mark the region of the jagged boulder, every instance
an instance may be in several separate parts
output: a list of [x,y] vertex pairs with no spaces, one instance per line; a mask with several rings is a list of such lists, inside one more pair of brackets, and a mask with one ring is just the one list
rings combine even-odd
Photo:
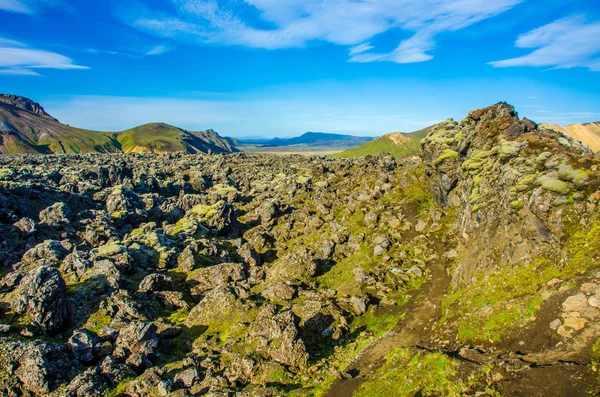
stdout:
[[71,210],[66,204],[62,202],[58,202],[47,208],[41,211],[39,215],[40,223],[47,226],[56,227],[62,225],[69,224],[73,215]]
[[187,278],[187,282],[191,289],[192,295],[201,295],[208,291],[231,282],[237,282],[247,279],[247,273],[244,265],[237,263],[224,263],[216,265],[198,269],[189,274]]
[[297,251],[291,253],[283,257],[273,264],[273,265],[267,272],[267,279],[275,281],[288,281],[293,282],[304,281],[316,275],[317,265],[314,259],[310,253],[306,248],[302,248]]
[[28,314],[32,324],[41,328],[47,331],[58,331],[68,322],[68,315],[66,295],[66,285],[59,271],[45,266],[41,266],[33,270],[24,277],[20,284],[14,300],[12,304],[14,311],[19,314]]
[[251,327],[250,335],[256,342],[258,350],[267,354],[274,360],[282,364],[298,368],[305,367],[308,361],[308,355],[304,343],[300,337],[300,333],[297,327],[297,320],[291,311],[285,311],[278,313],[275,306],[268,304],[263,307]]

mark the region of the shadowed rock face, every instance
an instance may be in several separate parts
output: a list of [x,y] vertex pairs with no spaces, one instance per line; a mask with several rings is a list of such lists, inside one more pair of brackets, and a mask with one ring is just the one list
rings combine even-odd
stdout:
[[[569,378],[586,387],[597,377],[584,365],[567,367],[564,362],[586,363],[596,358],[589,353],[600,328],[600,272],[599,161],[585,146],[561,134],[519,118],[511,106],[503,103],[472,112],[462,121],[447,120],[430,128],[417,157],[396,159],[387,153],[358,159],[185,154],[139,155],[0,156],[0,395],[98,396],[105,392],[127,396],[183,395],[256,395],[315,394],[339,377],[352,387],[333,388],[330,395],[351,395],[364,380],[361,395],[378,395],[381,379],[399,379],[393,391],[402,396],[406,382],[425,382],[420,389],[437,386],[421,373],[434,375],[446,389],[432,390],[433,395],[454,389],[465,395],[487,390],[523,390],[551,367],[571,395],[581,395]],[[431,362],[445,362],[452,371],[443,371]],[[405,357],[419,357],[423,365],[416,365]],[[402,381],[402,371],[412,374],[410,380]],[[352,361],[363,348],[362,358]]]
[[35,102],[30,99],[15,95],[5,94],[0,94],[0,102],[23,110],[43,116],[49,117],[55,120],[57,120],[53,118],[47,113],[41,105]]

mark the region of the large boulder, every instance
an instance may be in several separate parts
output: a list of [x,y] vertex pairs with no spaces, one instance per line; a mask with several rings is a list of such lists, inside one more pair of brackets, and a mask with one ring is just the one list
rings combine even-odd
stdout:
[[230,320],[231,316],[236,316],[243,312],[247,309],[244,304],[238,297],[232,287],[223,285],[208,292],[203,298],[190,312],[186,320],[185,325],[189,327],[199,325],[209,325],[215,322],[220,322],[225,319]]
[[37,265],[58,266],[61,261],[66,257],[69,252],[63,247],[59,241],[53,240],[47,240],[29,249],[23,256],[23,262],[30,265]]
[[157,335],[157,326],[150,322],[135,321],[131,323],[124,328],[120,330],[116,343],[117,347],[123,348],[133,354],[137,353],[147,357],[153,356],[158,345],[159,339]]
[[66,291],[66,285],[58,270],[50,267],[42,266],[33,270],[25,276],[21,282],[15,298],[12,304],[14,311],[19,314],[27,314],[33,324],[47,331],[59,331],[67,321],[68,317],[67,302],[65,295]]
[[289,282],[300,281],[305,281],[316,275],[317,265],[313,257],[306,248],[301,248],[300,250],[291,253],[278,260],[267,272],[267,279],[275,281]]
[[198,269],[189,274],[187,279],[193,295],[200,295],[217,287],[232,282],[238,282],[246,279],[247,275],[243,264],[235,263],[223,263],[216,265]]
[[300,337],[300,333],[296,325],[297,320],[294,314],[290,310],[277,313],[275,305],[267,304],[262,308],[257,317],[251,326],[250,336],[256,342],[257,350],[267,354],[274,360],[282,364],[297,368],[305,367],[308,361],[308,355],[304,343]]
[[5,371],[15,380],[22,393],[15,394],[4,394],[4,385],[0,383],[0,395],[23,395],[46,396],[60,384],[72,376],[72,363],[65,347],[60,345],[43,342],[24,342],[2,341],[0,345],[0,371]]
[[220,201],[213,205],[208,205],[200,204],[195,206],[187,213],[185,217],[178,221],[176,225],[173,225],[169,228],[165,228],[172,234],[184,233],[193,235],[200,234],[206,234],[211,230],[215,233],[222,235],[227,235],[236,236],[238,232],[237,222],[233,205],[228,202]]
[[64,225],[69,223],[73,215],[71,210],[66,204],[62,202],[58,202],[40,212],[39,216],[41,224],[47,225],[53,227]]

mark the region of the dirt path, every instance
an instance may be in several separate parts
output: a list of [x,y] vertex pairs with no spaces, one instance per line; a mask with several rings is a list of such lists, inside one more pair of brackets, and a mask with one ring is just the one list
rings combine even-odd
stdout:
[[450,280],[442,260],[434,260],[430,268],[432,277],[423,284],[422,288],[411,293],[412,297],[409,303],[402,308],[407,314],[397,325],[393,330],[364,348],[351,364],[347,368],[345,372],[352,375],[352,379],[340,379],[336,381],[325,397],[351,397],[354,392],[365,381],[367,376],[377,369],[383,364],[388,353],[399,347],[406,347],[418,345],[429,322],[438,316],[442,300]]

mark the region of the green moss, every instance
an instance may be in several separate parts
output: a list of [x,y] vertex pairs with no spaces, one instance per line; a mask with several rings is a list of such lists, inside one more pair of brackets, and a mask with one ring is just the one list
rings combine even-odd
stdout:
[[174,312],[167,317],[166,320],[170,323],[176,325],[180,325],[184,324],[186,319],[187,319],[189,312],[188,310],[181,310]]
[[296,178],[296,183],[303,185],[307,183],[311,180],[311,177],[307,176],[303,176],[301,175]]
[[559,178],[565,181],[572,181],[577,188],[582,188],[588,185],[590,177],[594,175],[591,172],[579,169],[575,169],[569,165],[565,164],[561,164],[558,170],[558,174]]
[[568,195],[570,191],[568,183],[565,182],[548,175],[544,175],[537,178],[536,183],[546,190],[557,194],[564,195]]
[[498,155],[501,160],[506,160],[513,157],[517,156],[524,146],[526,146],[526,143],[517,141],[502,141],[498,149]]
[[95,250],[97,254],[104,257],[108,257],[120,254],[126,252],[127,250],[125,247],[119,244],[108,244],[99,247]]
[[476,173],[476,171],[480,170],[487,161],[493,152],[489,151],[478,150],[473,153],[471,157],[470,157],[464,161],[461,167],[464,171],[471,173]]
[[219,208],[223,205],[222,201],[210,206],[208,205],[200,204],[193,207],[190,211],[190,215],[196,218],[205,219],[213,217],[217,214]]
[[423,184],[418,182],[412,184],[404,189],[402,192],[403,195],[408,198],[419,204],[420,213],[430,208],[434,203],[434,198],[430,190]]
[[89,330],[96,333],[100,332],[105,326],[109,325],[112,321],[112,317],[109,316],[105,310],[101,309],[92,314],[88,319],[84,327]]
[[109,390],[104,393],[103,393],[102,397],[119,397],[123,395],[124,394],[129,383],[135,380],[135,378],[131,377],[129,377],[124,379],[116,385],[114,389]]
[[0,180],[4,180],[8,179],[14,175],[15,174],[13,170],[9,168],[0,168]]
[[450,149],[445,149],[440,156],[439,156],[434,160],[434,164],[437,165],[447,160],[458,158],[459,156],[458,152],[455,151]]
[[522,192],[527,190],[531,188],[537,177],[537,176],[538,175],[533,174],[525,176],[518,181],[516,185],[516,189],[518,192]]
[[459,378],[459,370],[460,362],[440,353],[434,353],[405,348],[398,348],[391,352],[386,358],[384,365],[368,377],[367,381],[363,383],[353,395],[357,397],[369,397],[376,396],[381,397],[424,396],[436,395],[451,396],[462,396],[467,394],[473,383],[483,380],[486,371],[489,370],[489,366],[483,367],[478,374],[465,381]]
[[515,200],[510,203],[511,208],[512,208],[515,210],[519,210],[523,208],[524,207],[524,203],[520,200]]
[[238,192],[238,190],[233,186],[232,186],[225,184],[217,184],[213,186],[212,190],[216,193],[222,195],[223,195],[234,192]]

